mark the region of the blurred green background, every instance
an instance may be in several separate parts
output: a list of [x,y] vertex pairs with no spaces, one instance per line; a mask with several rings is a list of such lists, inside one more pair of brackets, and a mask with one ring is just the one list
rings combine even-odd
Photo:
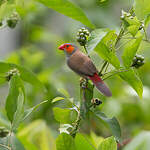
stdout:
[[[0,60],[22,65],[34,72],[46,87],[48,91],[48,95],[43,95],[43,93],[26,84],[27,99],[26,104],[27,108],[31,107],[46,99],[52,99],[58,96],[62,96],[58,89],[66,89],[70,95],[75,101],[79,101],[79,77],[68,68],[65,62],[65,57],[63,53],[57,49],[59,45],[65,42],[75,43],[79,46],[76,41],[76,34],[78,29],[83,26],[82,24],[65,16],[45,7],[43,5],[31,0],[26,0],[24,7],[21,11],[21,18],[15,29],[6,28],[0,29]],[[113,95],[111,98],[106,98],[101,95],[95,90],[95,97],[102,99],[103,103],[100,107],[101,111],[105,112],[109,117],[116,116],[121,126],[123,139],[129,139],[135,136],[143,130],[150,130],[150,68],[149,70],[150,62],[150,44],[143,41],[137,53],[144,55],[146,61],[145,65],[138,70],[139,73],[144,86],[143,100],[140,100],[134,90],[130,87],[122,80],[117,76],[113,76],[106,81],[112,91]],[[64,105],[62,103],[51,104],[50,102],[43,105],[26,120],[21,125],[17,134],[24,143],[31,146],[33,150],[48,150],[49,146],[55,148],[55,139],[59,133],[58,129],[59,127],[59,123],[55,121],[52,111],[52,107],[55,105]],[[120,20],[121,10],[129,11],[134,1],[128,0],[110,0],[103,2],[99,0],[71,0],[82,8],[89,18],[97,28],[110,28],[119,31],[120,27]],[[8,93],[8,84],[2,84],[0,90],[0,126],[7,125],[6,113],[4,109],[5,100]],[[110,133],[106,127],[102,124],[96,123],[93,117],[93,121],[90,128],[98,135],[104,137],[110,136]],[[93,52],[90,54],[94,63],[100,68],[102,61],[97,54]],[[150,28],[146,30],[150,38]]]

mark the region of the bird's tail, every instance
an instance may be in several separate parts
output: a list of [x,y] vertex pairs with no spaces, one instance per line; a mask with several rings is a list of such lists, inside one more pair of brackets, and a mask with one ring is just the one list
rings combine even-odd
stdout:
[[102,80],[96,72],[93,76],[89,76],[89,79],[92,80],[93,83],[100,92],[104,94],[104,95],[109,97],[113,95],[112,94],[108,87],[107,86]]

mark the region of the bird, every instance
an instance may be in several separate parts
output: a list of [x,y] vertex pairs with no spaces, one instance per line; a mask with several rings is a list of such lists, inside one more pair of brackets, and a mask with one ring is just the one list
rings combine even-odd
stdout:
[[104,82],[100,77],[98,74],[98,71],[95,66],[91,59],[85,54],[79,50],[79,48],[75,45],[71,43],[65,43],[58,47],[59,50],[63,50],[66,55],[66,59],[68,67],[75,72],[75,73],[84,78],[87,79],[91,80],[98,90],[104,95],[108,97],[112,96],[112,94],[110,90]]

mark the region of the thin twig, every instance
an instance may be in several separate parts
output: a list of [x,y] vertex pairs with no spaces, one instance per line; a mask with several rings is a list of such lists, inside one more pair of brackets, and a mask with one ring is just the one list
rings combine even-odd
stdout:
[[[126,72],[130,70],[124,70],[122,71],[117,71],[110,75],[105,78],[102,79],[105,80],[116,74],[120,73],[121,72]],[[109,73],[112,73],[110,72],[106,73],[105,75]]]
[[100,76],[102,76],[102,73],[108,62],[106,61],[105,60],[101,68],[101,69],[98,74]]
[[84,46],[83,46],[85,51],[89,58],[90,58],[90,55],[89,55],[85,44]]

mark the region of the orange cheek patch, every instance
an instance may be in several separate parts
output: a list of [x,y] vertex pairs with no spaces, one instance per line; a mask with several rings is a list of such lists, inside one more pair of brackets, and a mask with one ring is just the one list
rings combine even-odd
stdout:
[[70,53],[72,53],[74,49],[74,47],[70,46],[67,48],[67,52]]

